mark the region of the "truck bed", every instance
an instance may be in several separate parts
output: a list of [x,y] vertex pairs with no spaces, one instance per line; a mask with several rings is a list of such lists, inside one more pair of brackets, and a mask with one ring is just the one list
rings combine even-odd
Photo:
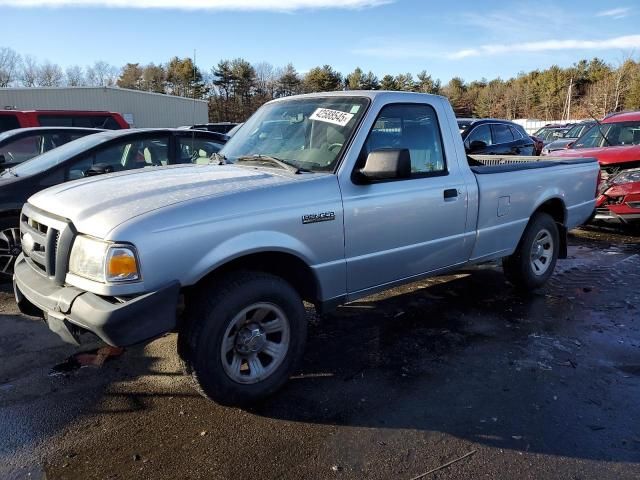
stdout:
[[512,254],[532,214],[542,203],[556,198],[564,208],[565,226],[570,229],[578,225],[592,213],[595,200],[596,184],[594,170],[598,168],[597,159],[570,159],[547,157],[491,156],[468,156],[470,167],[475,176],[478,188],[477,236],[471,259],[473,261],[480,261]]

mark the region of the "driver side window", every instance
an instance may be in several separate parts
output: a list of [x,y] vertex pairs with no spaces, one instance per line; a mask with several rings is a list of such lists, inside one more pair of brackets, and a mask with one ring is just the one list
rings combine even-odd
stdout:
[[381,111],[376,120],[365,143],[362,154],[362,167],[368,154],[376,150],[385,149],[408,149],[410,155],[412,176],[430,175],[446,173],[446,167],[440,131],[435,111],[431,106],[419,104],[394,104],[385,106]]
[[113,172],[141,168],[149,166],[159,166],[168,164],[168,138],[164,137],[156,137],[158,138],[137,139],[133,141],[126,141],[110,145],[98,150],[76,162],[68,168],[67,173],[68,180],[83,178],[91,167],[100,165],[107,168],[109,172]]

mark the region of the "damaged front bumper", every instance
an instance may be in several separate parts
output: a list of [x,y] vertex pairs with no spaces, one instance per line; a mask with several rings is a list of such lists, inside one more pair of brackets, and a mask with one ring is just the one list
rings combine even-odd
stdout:
[[604,184],[600,186],[600,194],[597,199],[596,204],[596,213],[593,220],[612,223],[631,223],[640,222],[640,181],[620,184]]
[[13,283],[16,300],[22,312],[31,315],[41,310],[49,328],[67,342],[79,344],[79,334],[85,331],[91,332],[108,344],[114,346],[127,346],[149,340],[175,329],[177,320],[176,311],[181,286],[177,280],[156,291],[125,299],[99,296],[71,286],[59,286],[33,269],[21,254],[15,262]]

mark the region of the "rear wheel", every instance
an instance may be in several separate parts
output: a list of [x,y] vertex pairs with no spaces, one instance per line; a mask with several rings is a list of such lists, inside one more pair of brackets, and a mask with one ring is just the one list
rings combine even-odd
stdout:
[[553,218],[549,214],[538,212],[532,217],[526,229],[514,254],[503,260],[503,269],[509,281],[517,287],[525,289],[533,289],[538,288],[545,284],[553,273],[558,256],[560,244],[558,228]]
[[19,223],[18,218],[11,217],[0,220],[0,279],[5,281],[11,278],[13,274],[13,269],[16,259],[21,252],[21,247]]
[[307,329],[305,311],[300,297],[293,287],[281,278],[261,272],[242,272],[233,274],[206,285],[194,299],[188,310],[186,326],[180,333],[181,356],[198,390],[204,395],[222,404],[233,405],[245,405],[259,400],[273,393],[285,383],[293,371],[303,352]]

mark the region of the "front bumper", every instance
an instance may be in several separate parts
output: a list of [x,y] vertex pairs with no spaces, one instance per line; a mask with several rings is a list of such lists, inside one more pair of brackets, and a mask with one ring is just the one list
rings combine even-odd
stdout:
[[593,220],[605,222],[609,223],[626,224],[638,222],[640,221],[640,213],[618,213],[610,209],[605,207],[600,207],[602,208],[597,208]]
[[601,193],[597,199],[596,204],[596,213],[595,220],[607,222],[620,223],[635,223],[640,221],[640,182],[633,182],[622,184],[601,186]]
[[177,320],[176,311],[180,289],[180,283],[175,281],[161,289],[121,301],[114,298],[100,296],[69,286],[59,286],[33,269],[27,262],[22,254],[16,261],[14,269],[14,292],[21,311],[28,314],[33,314],[33,306],[42,311],[48,326],[64,340],[78,345],[79,332],[88,331],[96,335],[109,345],[116,346],[127,346],[149,340],[175,329]]

